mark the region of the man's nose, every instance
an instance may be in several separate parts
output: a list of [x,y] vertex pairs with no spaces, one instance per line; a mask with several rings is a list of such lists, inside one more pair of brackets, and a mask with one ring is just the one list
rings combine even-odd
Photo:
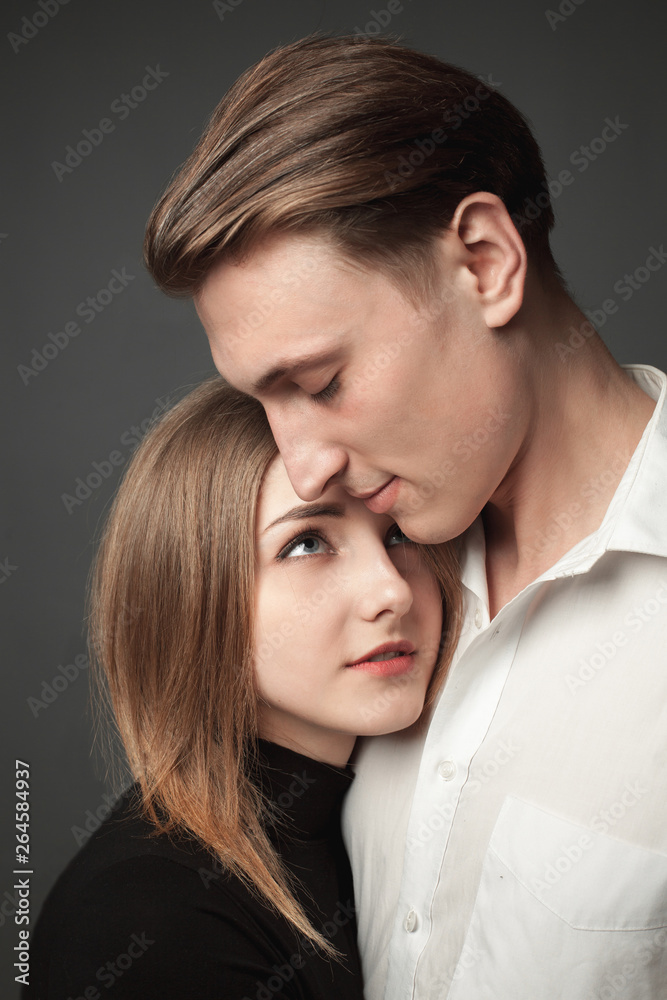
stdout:
[[305,419],[296,420],[284,418],[279,412],[271,412],[267,407],[267,416],[292,486],[297,495],[304,501],[314,501],[321,495],[333,479],[345,469],[347,464],[347,456],[343,448],[328,441],[316,433],[316,429]]

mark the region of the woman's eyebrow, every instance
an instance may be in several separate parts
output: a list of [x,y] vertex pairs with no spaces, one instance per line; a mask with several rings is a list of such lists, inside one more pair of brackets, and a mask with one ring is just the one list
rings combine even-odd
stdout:
[[322,503],[310,503],[300,505],[290,509],[278,517],[263,529],[263,533],[275,526],[285,522],[293,521],[304,520],[314,517],[323,516],[338,518],[344,517],[345,513],[345,505],[341,503],[326,504]]

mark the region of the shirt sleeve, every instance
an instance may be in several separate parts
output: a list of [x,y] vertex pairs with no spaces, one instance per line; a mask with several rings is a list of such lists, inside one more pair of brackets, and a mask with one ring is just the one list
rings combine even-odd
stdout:
[[105,869],[88,882],[84,889],[64,900],[53,899],[49,919],[40,938],[35,934],[36,960],[44,969],[40,984],[24,992],[24,1000],[63,1000],[67,998],[134,1000],[138,997],[168,1000],[306,1000],[295,971],[303,960],[299,955],[286,955],[284,941],[272,933],[266,910],[236,882],[237,891],[226,892],[224,885],[213,886],[195,870],[161,857],[145,856],[124,860]]

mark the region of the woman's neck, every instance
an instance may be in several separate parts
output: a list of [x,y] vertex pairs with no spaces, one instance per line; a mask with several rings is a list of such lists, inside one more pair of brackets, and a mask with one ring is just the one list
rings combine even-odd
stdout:
[[264,718],[260,704],[259,734],[261,738],[272,742],[318,761],[338,767],[346,767],[357,739],[355,735],[325,729],[292,717],[281,722],[273,718],[269,720]]

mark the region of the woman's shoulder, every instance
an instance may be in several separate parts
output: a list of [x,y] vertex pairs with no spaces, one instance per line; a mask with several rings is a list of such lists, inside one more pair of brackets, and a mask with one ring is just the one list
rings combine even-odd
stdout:
[[159,832],[155,826],[142,812],[139,788],[135,783],[125,790],[117,799],[111,812],[87,838],[85,843],[67,866],[57,884],[63,890],[101,876],[105,870],[123,868],[131,869],[139,859],[153,859],[145,865],[147,871],[151,871],[160,866],[168,867],[168,861],[194,870],[208,862],[209,855],[203,846],[192,836],[181,833],[171,833]]
[[281,930],[265,907],[259,905],[241,880],[226,873],[210,854],[192,838],[156,834],[150,822],[140,815],[136,790],[132,788],[62,873],[47,899],[34,932],[33,955],[33,986],[23,996],[43,1000],[59,995],[85,995],[85,988],[114,987],[114,997],[126,996],[120,985],[128,988],[128,996],[158,996],[154,992],[140,993],[146,984],[160,984],[164,997],[209,996],[211,991],[230,981],[234,967],[245,983],[245,967],[270,965],[284,949]]
[[[219,910],[244,904],[249,896],[245,884],[223,868],[222,864],[194,837],[181,832],[158,832],[153,823],[143,815],[138,787],[134,784],[121,795],[111,813],[92,834],[59,877],[49,895],[43,911],[55,910],[63,917],[72,918],[84,910],[108,921],[116,910],[136,909],[142,904],[159,914],[200,907],[202,899]],[[215,888],[224,892],[210,893]]]

